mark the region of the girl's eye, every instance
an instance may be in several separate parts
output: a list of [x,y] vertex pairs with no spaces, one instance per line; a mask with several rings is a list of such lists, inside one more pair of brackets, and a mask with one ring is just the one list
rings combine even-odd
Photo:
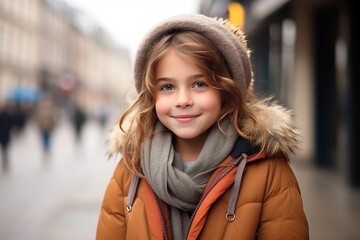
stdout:
[[169,91],[174,89],[174,87],[170,84],[165,84],[161,86],[160,89],[160,90],[165,91]]
[[195,82],[193,85],[194,88],[204,88],[208,86],[207,83],[203,82]]

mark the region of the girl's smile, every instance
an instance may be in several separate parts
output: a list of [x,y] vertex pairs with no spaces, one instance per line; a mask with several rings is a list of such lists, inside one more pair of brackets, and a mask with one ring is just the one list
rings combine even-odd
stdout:
[[178,122],[183,123],[188,123],[194,120],[201,115],[199,115],[200,114],[196,115],[177,115],[172,117],[178,121]]

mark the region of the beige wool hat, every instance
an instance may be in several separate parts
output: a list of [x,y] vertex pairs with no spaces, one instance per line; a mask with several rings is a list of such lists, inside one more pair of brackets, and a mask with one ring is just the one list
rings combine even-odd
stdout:
[[202,35],[209,39],[219,49],[227,63],[232,77],[235,81],[243,97],[245,97],[247,89],[252,79],[252,71],[249,56],[249,51],[247,47],[243,33],[238,29],[225,20],[212,18],[199,14],[185,14],[169,18],[161,22],[152,28],[144,37],[139,46],[135,57],[134,74],[135,85],[137,92],[141,92],[143,81],[142,76],[146,68],[147,62],[148,51],[163,35],[176,30],[182,30],[193,31]]

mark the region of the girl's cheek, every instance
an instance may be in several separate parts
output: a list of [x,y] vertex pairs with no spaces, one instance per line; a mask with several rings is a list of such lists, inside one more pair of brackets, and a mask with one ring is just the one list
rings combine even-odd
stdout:
[[219,110],[217,109],[221,108],[221,100],[219,96],[215,95],[210,97],[205,98],[200,101],[201,103],[201,108],[204,110]]
[[159,114],[163,114],[167,112],[168,112],[169,108],[169,104],[165,101],[162,101],[161,99],[157,99],[159,100],[156,100],[155,107],[156,112],[159,116]]

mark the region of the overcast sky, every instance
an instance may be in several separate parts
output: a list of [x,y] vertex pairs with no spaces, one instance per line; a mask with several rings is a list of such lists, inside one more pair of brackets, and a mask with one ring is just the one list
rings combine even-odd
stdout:
[[197,13],[200,0],[64,0],[68,5],[73,6],[84,11],[86,13],[103,27],[117,43],[124,47],[128,47],[132,56],[133,56],[140,41],[148,29],[158,22],[165,18],[176,14],[189,13]]

